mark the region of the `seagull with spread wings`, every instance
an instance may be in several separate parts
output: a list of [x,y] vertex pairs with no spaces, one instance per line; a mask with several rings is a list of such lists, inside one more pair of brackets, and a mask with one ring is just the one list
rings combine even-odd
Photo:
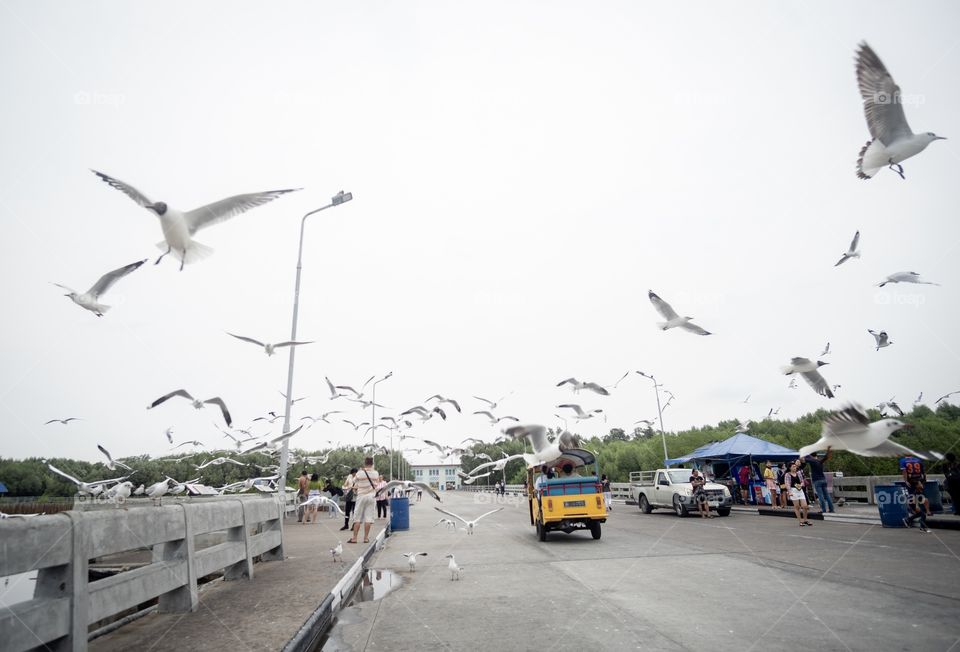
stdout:
[[387,483],[380,491],[385,495],[389,495],[394,488],[399,487],[404,491],[418,489],[426,492],[439,502],[441,502],[441,496],[427,483],[419,481],[399,480],[394,480]]
[[604,411],[601,409],[596,409],[585,411],[580,405],[574,404],[561,404],[556,406],[559,408],[569,408],[575,411],[571,417],[578,421],[591,418]]
[[860,258],[861,254],[858,248],[860,234],[857,230],[850,244],[847,252],[842,255],[842,256],[834,266],[838,266],[852,258]]
[[227,334],[242,341],[254,344],[263,348],[267,356],[273,356],[277,348],[303,345],[313,343],[313,341],[286,341],[274,344],[261,342],[261,341],[248,337],[227,332]]
[[108,485],[121,482],[127,479],[128,475],[119,478],[90,482],[84,482],[66,473],[49,463],[47,463],[48,469],[58,475],[68,480],[76,485],[79,493],[96,496],[103,492]]
[[57,283],[53,284],[68,291],[66,295],[77,305],[101,317],[111,307],[99,303],[100,296],[104,294],[119,280],[140,267],[146,259],[127,265],[105,274],[91,287],[85,292],[79,293],[66,286]]
[[799,448],[800,457],[804,457],[814,452],[831,448],[835,450],[844,450],[865,457],[892,457],[913,456],[925,459],[938,459],[942,457],[938,452],[918,452],[889,440],[890,436],[899,430],[913,427],[897,419],[887,418],[871,423],[868,416],[861,406],[852,404],[830,415],[823,421],[820,439],[813,444]]
[[710,332],[697,325],[692,323],[692,317],[680,317],[669,304],[652,291],[648,291],[648,297],[651,302],[657,311],[666,321],[664,322],[658,322],[658,327],[665,331],[672,328],[681,328],[699,335],[710,335]]
[[497,407],[499,403],[503,401],[506,398],[513,394],[513,390],[510,393],[500,398],[496,401],[492,401],[483,397],[475,396],[472,397],[488,404],[488,409],[492,411]]
[[819,394],[831,398],[835,397],[826,381],[819,371],[819,367],[829,364],[821,361],[814,362],[806,358],[800,357],[793,357],[789,365],[782,367],[782,372],[786,375],[790,375],[798,372],[810,386]]
[[490,420],[490,425],[494,426],[501,421],[506,420],[520,421],[516,417],[510,416],[497,417],[493,415],[490,411],[486,410],[482,410],[473,412],[473,414],[486,416]]
[[932,141],[946,139],[931,132],[914,134],[906,121],[900,89],[878,56],[865,42],[860,42],[856,58],[856,77],[871,138],[860,151],[857,163],[857,177],[868,180],[884,167],[888,167],[905,179],[901,162],[923,151]]
[[893,342],[889,340],[888,335],[886,331],[882,331],[878,332],[868,329],[868,333],[869,333],[874,337],[876,344],[876,351],[879,351],[880,348],[884,348],[890,346]]
[[609,395],[609,391],[604,387],[594,382],[586,381],[578,381],[576,378],[572,377],[560,381],[556,386],[560,387],[568,383],[572,388],[574,393],[577,393],[581,390],[588,390],[600,395],[607,396]]
[[156,245],[165,252],[157,259],[156,264],[167,254],[172,253],[181,260],[180,271],[186,265],[203,259],[214,252],[211,248],[194,240],[193,237],[199,230],[227,220],[241,213],[269,202],[285,194],[300,189],[288,189],[237,195],[183,213],[163,202],[153,202],[132,186],[98,171],[91,170],[109,185],[125,194],[139,205],[149,210],[159,218],[164,236],[164,241]]
[[77,420],[83,420],[80,418],[74,417],[70,417],[65,419],[52,419],[44,423],[44,425],[48,425],[54,423],[60,423],[65,425],[72,421]]
[[163,403],[169,399],[176,396],[180,396],[191,401],[194,408],[201,409],[207,404],[212,404],[216,405],[220,408],[226,424],[229,428],[232,424],[232,419],[225,403],[221,398],[215,397],[201,401],[193,398],[185,389],[177,389],[157,399],[150,404],[146,409],[151,409]]
[[115,461],[107,450],[103,446],[98,444],[97,447],[100,451],[107,459],[107,468],[111,470],[116,470],[116,467],[122,467],[130,471],[133,471],[133,469],[127,465],[119,461]]
[[434,507],[434,509],[448,516],[450,516],[458,520],[463,523],[467,534],[472,535],[478,522],[485,517],[505,509],[502,507],[498,508],[487,512],[471,520],[468,520],[452,512],[442,509],[438,507]]

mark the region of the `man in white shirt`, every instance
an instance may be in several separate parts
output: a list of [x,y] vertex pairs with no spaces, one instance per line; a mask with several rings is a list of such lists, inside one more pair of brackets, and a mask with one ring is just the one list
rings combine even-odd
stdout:
[[353,516],[353,536],[347,543],[357,543],[360,525],[364,525],[364,543],[369,543],[369,533],[376,515],[375,493],[379,478],[379,474],[373,466],[373,457],[366,457],[363,466],[357,473],[354,480],[354,489],[356,493],[356,503]]

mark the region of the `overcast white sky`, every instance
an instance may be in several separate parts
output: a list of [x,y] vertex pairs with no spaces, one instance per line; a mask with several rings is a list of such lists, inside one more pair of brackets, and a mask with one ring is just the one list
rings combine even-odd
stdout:
[[[394,371],[376,395],[394,414],[438,392],[461,400],[466,414],[421,425],[413,432],[446,443],[498,434],[471,410],[483,408],[471,395],[496,398],[513,391],[500,411],[531,423],[557,424],[555,405],[571,400],[607,413],[575,430],[590,436],[657,414],[650,382],[634,374],[608,399],[554,387],[569,375],[610,385],[629,369],[654,373],[677,398],[663,416],[667,430],[763,416],[773,407],[786,419],[851,399],[870,405],[894,396],[903,405],[960,388],[958,169],[960,165],[960,6],[950,2],[661,3],[614,2],[145,3],[0,1],[0,143],[0,274],[4,280],[4,319],[0,320],[0,456],[65,456],[98,461],[98,442],[117,456],[166,453],[165,428],[173,426],[177,440],[226,441],[211,424],[219,415],[176,400],[148,412],[144,406],[174,388],[225,399],[240,427],[269,410],[282,411],[288,355],[271,357],[224,334],[226,330],[273,342],[289,338],[299,217],[344,188],[356,199],[308,220],[298,334],[317,341],[297,353],[295,418],[343,407],[327,400],[324,376],[347,385]],[[868,135],[852,68],[855,48],[865,38],[912,101],[905,109],[912,129],[948,136],[905,164],[906,182],[887,170],[868,182],[856,179],[853,164]],[[157,218],[96,178],[88,168],[100,170],[184,211],[238,193],[303,186],[300,191],[197,234],[215,255],[180,272],[172,256],[153,267],[162,235]],[[102,319],[72,304],[51,281],[84,290],[106,271],[148,256],[152,260],[104,296],[112,310]],[[793,356],[815,356],[829,340],[833,350],[823,375],[843,388],[832,402],[803,385],[792,391],[778,369]],[[657,331],[649,288],[715,335]],[[293,447],[322,448],[326,441],[357,442],[351,427],[320,425],[293,438]],[[889,273],[914,270],[943,286],[873,286]],[[859,228],[864,258],[833,267]],[[867,329],[887,330],[894,345],[877,353]],[[85,419],[67,426],[42,424],[68,415]]]

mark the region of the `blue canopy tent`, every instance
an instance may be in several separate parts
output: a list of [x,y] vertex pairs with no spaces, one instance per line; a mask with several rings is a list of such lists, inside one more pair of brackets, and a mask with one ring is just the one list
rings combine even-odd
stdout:
[[744,433],[738,433],[724,441],[707,444],[696,449],[687,455],[672,459],[665,460],[667,466],[692,462],[722,460],[732,464],[744,458],[754,458],[782,462],[786,462],[798,459],[800,452],[756,438]]

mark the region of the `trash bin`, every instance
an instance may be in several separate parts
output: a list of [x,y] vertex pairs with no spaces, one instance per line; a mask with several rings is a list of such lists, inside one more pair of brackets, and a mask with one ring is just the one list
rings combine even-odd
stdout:
[[390,527],[392,531],[409,530],[409,499],[405,496],[391,499],[389,504],[391,516],[390,521]]
[[940,484],[939,481],[926,481],[924,488],[924,495],[928,500],[931,513],[944,513],[943,504]]
[[878,485],[874,488],[881,521],[883,527],[904,527],[903,520],[908,516],[907,505],[907,492],[905,487],[901,485]]

